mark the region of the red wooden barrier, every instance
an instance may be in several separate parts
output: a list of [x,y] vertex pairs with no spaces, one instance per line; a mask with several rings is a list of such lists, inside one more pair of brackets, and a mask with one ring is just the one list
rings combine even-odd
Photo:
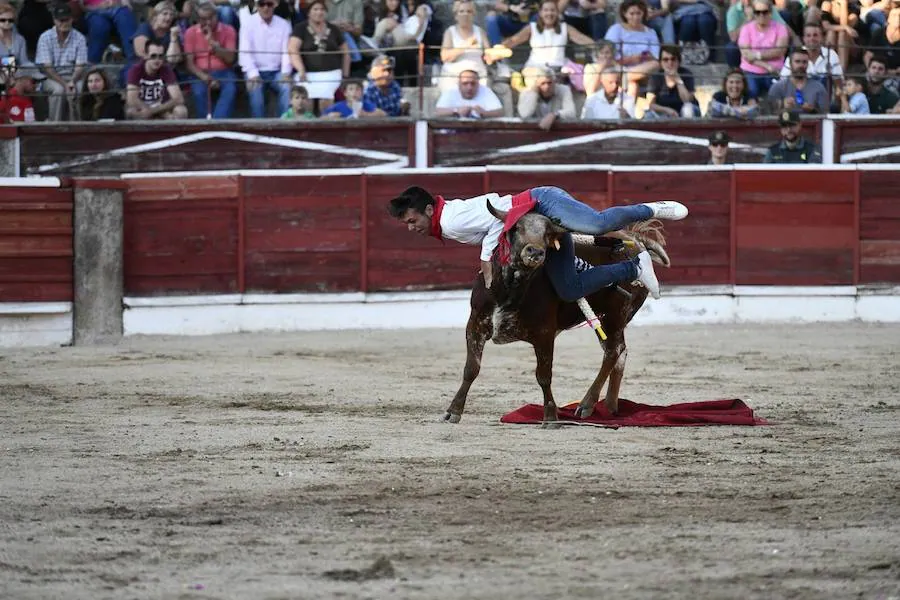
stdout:
[[73,232],[72,228],[73,208],[73,191],[68,188],[26,187],[5,187],[0,187],[0,302],[57,301],[71,301],[73,296]]
[[736,221],[736,284],[755,285],[850,285],[854,283],[855,222],[854,187],[855,175],[853,171],[798,171],[735,171],[737,184]]
[[858,173],[860,182],[859,203],[859,232],[860,248],[859,255],[860,283],[900,282],[900,201],[898,201],[898,175],[896,171],[863,171]]
[[129,187],[124,206],[124,254],[125,294],[135,296],[234,293],[239,291],[239,257],[238,182],[236,176],[195,178],[153,178],[128,180]]
[[659,272],[666,284],[827,285],[900,281],[900,211],[893,200],[892,172],[837,170],[642,171],[492,171],[465,169],[451,172],[395,172],[363,175],[201,178],[133,180],[126,205],[126,290],[129,295],[149,295],[248,292],[274,293],[458,289],[470,286],[478,267],[478,249],[409,234],[386,212],[387,201],[408,185],[420,185],[450,198],[477,196],[488,190],[507,194],[538,185],[560,185],[595,207],[672,197],[687,203],[693,212],[689,220],[664,225],[673,267]]

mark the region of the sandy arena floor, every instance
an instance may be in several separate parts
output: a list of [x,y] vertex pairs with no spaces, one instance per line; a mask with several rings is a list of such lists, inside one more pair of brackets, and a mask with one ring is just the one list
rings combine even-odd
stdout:
[[[822,326],[633,327],[623,397],[654,404],[740,396],[774,427],[623,428],[616,431],[576,426],[556,431],[498,424],[499,416],[526,401],[539,401],[530,346],[489,346],[463,422],[455,426],[437,422],[458,385],[465,353],[462,331],[362,332],[127,339],[117,347],[0,351],[0,598],[429,598],[742,598],[900,598],[900,326],[847,324]],[[578,399],[594,375],[599,348],[587,329],[564,334],[558,344],[555,390],[559,403]]]

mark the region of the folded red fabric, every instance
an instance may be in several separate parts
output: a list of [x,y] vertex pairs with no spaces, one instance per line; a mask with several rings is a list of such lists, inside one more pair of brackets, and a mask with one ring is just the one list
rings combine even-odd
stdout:
[[[617,415],[613,416],[608,413],[601,399],[592,415],[586,419],[575,418],[574,412],[579,404],[575,403],[559,408],[559,420],[615,426],[680,426],[727,425],[748,426],[769,424],[766,420],[754,416],[752,409],[739,399],[726,399],[658,406],[637,403],[623,399],[619,399],[619,410]],[[505,415],[500,419],[502,423],[525,424],[541,424],[543,419],[543,405],[528,404]]]

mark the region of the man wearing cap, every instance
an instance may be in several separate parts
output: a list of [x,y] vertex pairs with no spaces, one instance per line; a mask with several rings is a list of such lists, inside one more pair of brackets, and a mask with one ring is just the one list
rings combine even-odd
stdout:
[[34,93],[34,73],[29,69],[18,69],[14,73],[12,78],[14,82],[12,86],[7,89],[5,94],[0,97],[0,124],[24,122],[35,122],[35,115],[32,100],[28,96]]
[[721,129],[712,133],[709,138],[709,145],[710,159],[707,164],[712,165],[721,165],[732,164],[728,159],[728,148],[730,140],[729,134]]
[[394,78],[394,58],[384,55],[380,55],[373,60],[370,70],[370,83],[364,92],[362,101],[376,107],[376,112],[381,111],[385,115],[394,117],[406,115],[409,109],[409,103],[403,99],[403,92],[401,87]]
[[817,145],[801,136],[801,124],[798,112],[785,110],[780,113],[778,122],[781,129],[782,140],[769,148],[764,159],[765,163],[787,164],[822,163],[822,154]]
[[76,94],[84,87],[82,78],[87,60],[87,45],[85,37],[79,32],[73,29],[73,16],[69,4],[57,4],[52,9],[54,27],[44,32],[38,40],[35,61],[47,77],[43,85],[49,93],[49,121],[61,121],[69,104],[74,102]]

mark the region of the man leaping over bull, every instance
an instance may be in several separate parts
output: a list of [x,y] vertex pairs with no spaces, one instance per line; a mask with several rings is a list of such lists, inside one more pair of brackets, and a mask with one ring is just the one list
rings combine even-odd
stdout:
[[[689,214],[684,204],[672,201],[662,201],[626,206],[618,206],[598,211],[577,200],[562,188],[545,186],[530,189],[515,196],[492,193],[467,199],[446,201],[440,196],[434,196],[421,187],[411,187],[390,201],[389,212],[414,232],[439,239],[450,239],[469,245],[481,244],[481,265],[486,287],[490,289],[492,280],[492,257],[506,225],[488,211],[487,201],[498,210],[520,215],[533,210],[569,231],[597,236],[621,229],[630,224],[651,219],[681,220]],[[612,264],[595,266],[579,272],[576,268],[574,244],[571,234],[560,236],[558,251],[548,253],[545,264],[546,271],[559,297],[565,302],[573,302],[618,282],[639,281],[655,299],[660,297],[659,286],[649,253],[645,250],[632,259]]]

